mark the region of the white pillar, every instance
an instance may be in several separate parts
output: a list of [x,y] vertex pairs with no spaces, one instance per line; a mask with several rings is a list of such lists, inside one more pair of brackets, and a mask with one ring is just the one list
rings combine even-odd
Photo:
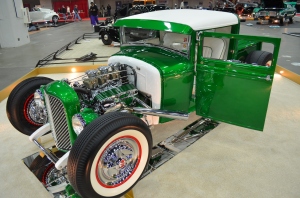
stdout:
[[23,14],[23,4],[22,0],[0,0],[0,48],[17,47],[21,46],[30,42],[30,39],[28,33],[28,29],[27,24],[24,23]]

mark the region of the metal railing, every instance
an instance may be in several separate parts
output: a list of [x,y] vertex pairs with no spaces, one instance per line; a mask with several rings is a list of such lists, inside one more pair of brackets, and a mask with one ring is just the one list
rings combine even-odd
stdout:
[[[38,67],[42,67],[49,64],[50,61],[61,60],[65,60],[69,62],[59,62],[53,63],[52,61],[51,65],[54,64],[64,64],[77,63],[79,62],[74,60],[79,59],[80,59],[80,57],[76,58],[66,58],[68,59],[62,58],[58,58],[58,56],[62,53],[67,50],[71,50],[70,48],[75,45],[78,44],[82,44],[79,42],[83,39],[90,38],[99,38],[99,37],[98,33],[86,33],[71,42],[62,47],[56,51],[50,54],[44,58],[38,61],[35,67],[38,68]],[[80,62],[107,62],[107,59],[105,60],[95,60],[96,58],[109,58],[109,56],[105,56],[99,57],[95,56],[94,59],[82,61]],[[75,61],[70,61],[73,60]]]

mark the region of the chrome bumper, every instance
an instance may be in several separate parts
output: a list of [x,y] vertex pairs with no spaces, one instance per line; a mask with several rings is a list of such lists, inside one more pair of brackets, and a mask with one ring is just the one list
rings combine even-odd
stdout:
[[60,159],[55,156],[50,150],[43,147],[37,140],[40,137],[51,131],[50,124],[48,123],[39,128],[30,136],[29,135],[29,140],[34,143],[37,147],[39,147],[51,162],[55,164],[56,169],[60,170],[66,167],[69,154],[70,151],[69,151],[63,155]]

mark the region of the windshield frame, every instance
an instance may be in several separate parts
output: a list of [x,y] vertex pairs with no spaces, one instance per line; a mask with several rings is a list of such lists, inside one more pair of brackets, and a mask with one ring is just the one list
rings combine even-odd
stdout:
[[[192,42],[191,41],[192,35],[188,34],[182,34],[174,32],[156,30],[154,29],[135,28],[131,28],[125,29],[128,27],[120,27],[120,47],[137,46],[155,47],[157,48],[166,50],[174,52],[189,59],[190,58]],[[182,42],[182,45],[186,51],[181,51],[174,48],[163,45],[164,41],[164,40],[160,37],[166,35],[164,34],[169,33],[181,36],[183,36],[187,37],[187,41],[186,42]],[[128,29],[132,30],[136,29],[139,31],[143,30],[147,31],[147,30],[151,31],[155,31],[155,37],[144,38],[139,40],[133,41],[128,41],[128,32],[126,37],[125,30],[129,31],[128,30]],[[150,39],[154,39],[157,38],[159,42],[158,44],[145,42],[145,41],[149,41]],[[173,44],[179,44],[178,42],[174,42]]]

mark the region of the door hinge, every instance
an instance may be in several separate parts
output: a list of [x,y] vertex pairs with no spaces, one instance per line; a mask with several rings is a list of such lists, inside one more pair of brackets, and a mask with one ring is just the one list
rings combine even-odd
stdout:
[[268,81],[271,81],[272,80],[270,76],[271,75],[267,75],[265,79]]

